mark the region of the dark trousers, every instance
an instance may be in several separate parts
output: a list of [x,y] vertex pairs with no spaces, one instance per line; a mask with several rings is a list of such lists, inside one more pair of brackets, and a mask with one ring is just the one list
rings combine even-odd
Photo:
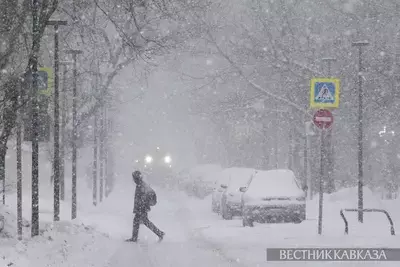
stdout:
[[163,237],[162,236],[164,233],[159,229],[149,220],[147,212],[142,212],[144,213],[135,213],[135,216],[133,220],[133,226],[132,239],[137,240],[139,231],[139,227],[141,223],[143,224],[159,237]]

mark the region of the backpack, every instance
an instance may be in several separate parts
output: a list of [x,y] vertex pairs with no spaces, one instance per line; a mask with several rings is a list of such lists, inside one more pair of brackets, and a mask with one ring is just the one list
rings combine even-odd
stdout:
[[154,190],[152,189],[151,191],[150,189],[148,193],[147,191],[147,196],[149,205],[151,206],[155,206],[157,203],[157,196]]

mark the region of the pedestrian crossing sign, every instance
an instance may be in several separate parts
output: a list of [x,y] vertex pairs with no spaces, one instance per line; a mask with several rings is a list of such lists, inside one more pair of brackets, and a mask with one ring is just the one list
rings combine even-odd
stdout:
[[43,67],[38,69],[38,92],[40,95],[44,95],[48,97],[51,96],[54,85],[53,72],[53,70],[51,68]]
[[340,79],[322,78],[314,78],[311,80],[310,97],[310,108],[339,108]]

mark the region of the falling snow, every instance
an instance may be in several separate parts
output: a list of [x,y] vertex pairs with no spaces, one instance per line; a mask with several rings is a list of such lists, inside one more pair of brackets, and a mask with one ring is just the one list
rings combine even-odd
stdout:
[[[400,19],[395,1],[357,0],[325,1],[240,1],[236,0],[106,1],[32,1],[33,5],[24,7],[22,1],[1,1],[0,6],[0,192],[5,203],[0,210],[0,266],[90,266],[94,267],[161,266],[265,266],[267,247],[398,247],[399,239],[389,235],[388,222],[382,217],[368,213],[360,225],[348,211],[349,234],[344,235],[344,223],[339,215],[342,208],[357,208],[361,201],[365,208],[378,208],[388,211],[396,228],[400,219],[399,205],[400,187],[400,142],[398,116],[400,112],[398,30]],[[122,241],[131,237],[136,188],[131,174],[141,171],[145,182],[157,193],[157,204],[150,207],[149,219],[167,234],[159,244],[156,236],[144,226],[140,227],[138,244],[128,244]],[[314,122],[317,109],[328,109],[333,115],[333,127],[322,132]],[[311,105],[319,94],[312,78],[320,78],[332,97],[319,99],[319,107]],[[23,243],[18,240],[17,210],[22,210]],[[54,30],[48,20],[67,20],[67,24]],[[354,266],[351,262],[330,262],[334,266]],[[72,221],[72,209],[76,203],[77,218]],[[319,262],[306,262],[306,266],[319,267]],[[41,233],[32,239],[36,225]],[[271,207],[282,206],[279,212],[272,212]],[[32,140],[37,126],[38,141]],[[386,262],[384,266],[395,267],[396,263]],[[317,223],[320,219],[322,226],[320,236]],[[17,192],[21,192],[23,201],[18,201]],[[40,13],[33,9],[37,2]],[[54,222],[59,211],[60,221]],[[31,74],[38,68],[38,76]],[[36,102],[39,109],[31,109]],[[296,263],[284,262],[290,267]]]

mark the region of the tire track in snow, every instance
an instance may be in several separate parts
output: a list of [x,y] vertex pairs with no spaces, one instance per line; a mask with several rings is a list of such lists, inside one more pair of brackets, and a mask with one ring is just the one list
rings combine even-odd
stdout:
[[[159,211],[163,210],[167,213],[154,213],[155,221],[159,221],[163,217],[163,222],[169,229],[166,233],[165,239],[160,243],[152,239],[146,240],[142,237],[147,234],[147,229],[140,235],[138,244],[123,243],[111,258],[107,267],[129,267],[133,266],[154,267],[154,266],[161,267],[188,267],[186,266],[197,267],[211,266],[220,267],[240,267],[245,266],[235,259],[227,257],[222,249],[215,244],[209,242],[202,236],[199,228],[194,229],[190,222],[195,219],[187,207],[185,207],[181,199],[176,199],[172,196],[168,196],[165,203],[159,205]],[[184,236],[184,238],[175,236],[178,234]]]
[[217,244],[209,240],[204,236],[202,232],[203,230],[211,227],[210,225],[201,227],[194,228],[189,224],[190,218],[193,218],[193,214],[189,208],[185,207],[181,207],[176,214],[181,222],[184,222],[185,227],[188,231],[188,234],[191,240],[200,245],[202,249],[209,250],[217,256],[225,261],[230,264],[229,266],[245,267],[247,266],[238,259],[233,258],[227,255],[221,247]]

